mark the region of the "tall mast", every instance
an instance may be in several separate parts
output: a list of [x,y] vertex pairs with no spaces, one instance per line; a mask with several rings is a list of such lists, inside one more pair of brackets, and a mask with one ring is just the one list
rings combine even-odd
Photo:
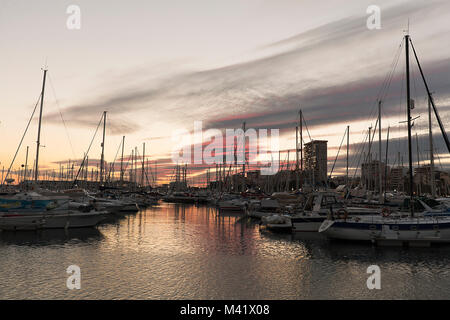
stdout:
[[24,181],[26,181],[28,174],[28,160],[29,146],[27,146],[26,155],[25,168],[24,177]]
[[43,106],[45,87],[47,69],[44,69],[43,82],[41,94],[40,109],[39,121],[38,126],[37,146],[36,153],[34,178],[36,183],[38,180],[38,174],[39,176],[38,167],[39,158],[40,140],[41,127],[42,117]]
[[296,153],[296,166],[295,170],[296,174],[296,190],[300,189],[299,188],[299,160],[298,135],[299,128],[300,127],[296,126],[296,149],[295,147]]
[[120,182],[123,183],[123,178],[124,174],[123,167],[124,149],[125,136],[123,136],[122,143],[121,157],[120,174]]
[[85,169],[86,167],[85,172],[85,178],[86,182],[88,181],[88,177],[89,161],[89,157],[90,156],[86,155],[86,162]]
[[[302,176],[303,172],[303,140],[302,136],[303,130],[303,120],[302,111],[300,108],[299,113],[299,120],[300,146],[300,173]],[[302,178],[300,178],[300,186],[302,186]]]
[[296,138],[295,136],[296,142],[296,168],[294,169],[298,170],[299,168],[299,156],[298,152],[299,154],[298,145],[298,131],[299,127],[297,126],[295,127],[296,131]]
[[145,160],[145,143],[144,141],[143,146],[142,164],[141,181],[141,187],[145,186],[144,185],[144,176]]
[[104,111],[103,116],[103,137],[101,146],[102,146],[101,160],[100,167],[100,183],[104,182],[103,181],[104,162],[104,148],[105,140],[106,122],[106,111]]
[[[433,99],[432,95],[430,91],[427,83],[422,69],[415,50],[414,46],[411,41],[410,41],[417,64],[423,81],[428,95],[429,100],[432,106],[438,123],[444,140],[447,147],[448,152],[450,153],[450,142],[438,112]],[[409,35],[408,38],[409,40]]]
[[346,159],[346,185],[348,189],[349,187],[349,130],[350,126],[347,126],[347,142]]
[[[417,168],[421,167],[420,166],[419,147],[418,135],[416,131],[416,140],[417,158]],[[417,195],[420,196],[421,194],[421,176],[417,188]],[[418,175],[420,176],[420,174]]]
[[434,164],[433,143],[432,133],[431,116],[431,101],[429,97],[428,102],[428,110],[429,138],[430,158],[430,173],[431,193],[433,198],[437,197],[436,196],[435,182],[434,171]]
[[405,35],[405,47],[406,69],[406,76],[407,98],[407,112],[408,134],[408,148],[409,164],[410,200],[410,207],[411,217],[415,216],[414,215],[413,197],[414,193],[413,188],[413,170],[412,159],[411,126],[411,111],[410,88],[410,81],[409,58],[409,35]]
[[389,136],[390,128],[388,125],[387,134],[386,148],[385,161],[385,176],[384,191],[385,189],[384,195],[384,199],[383,197],[384,202],[386,201],[386,197],[387,183],[387,178],[388,162],[389,140]]
[[372,164],[371,157],[371,134],[372,126],[371,126],[368,128],[369,132],[369,136],[368,153],[367,158],[369,166],[368,171],[369,171],[368,175],[368,179],[367,184],[368,182],[367,190],[370,190],[371,186],[371,176],[372,172],[371,168]]
[[134,149],[132,149],[131,154],[131,164],[129,181],[131,184],[134,180],[133,176],[134,176],[133,168],[134,166]]
[[382,140],[381,136],[382,132],[381,119],[381,104],[382,104],[381,100],[379,100],[378,107],[378,123],[379,143],[379,162],[378,166],[379,180],[379,201],[381,204],[381,196],[383,191],[382,180],[381,164],[382,160]]
[[245,135],[246,127],[246,123],[244,120],[243,125],[243,139],[244,157],[243,171],[242,188],[242,192],[245,192],[246,183],[245,182],[245,178],[246,160],[246,139]]
[[134,156],[135,157],[134,164],[134,186],[135,188],[138,180],[137,177],[137,164],[138,162],[137,147],[135,147]]

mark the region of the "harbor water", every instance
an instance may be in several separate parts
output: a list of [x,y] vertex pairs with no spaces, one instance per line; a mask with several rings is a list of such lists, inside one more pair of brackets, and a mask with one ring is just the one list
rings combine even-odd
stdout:
[[[427,248],[381,248],[370,245],[330,241],[313,232],[296,235],[271,233],[260,229],[258,223],[234,213],[218,213],[216,209],[203,206],[160,203],[162,204],[108,222],[95,229],[44,230],[36,232],[0,232],[0,299],[446,299],[450,290],[450,245]],[[372,265],[379,265],[381,273],[381,289],[367,289],[367,268]],[[66,271],[70,265],[80,266],[82,288],[70,290],[65,283],[70,275]]]

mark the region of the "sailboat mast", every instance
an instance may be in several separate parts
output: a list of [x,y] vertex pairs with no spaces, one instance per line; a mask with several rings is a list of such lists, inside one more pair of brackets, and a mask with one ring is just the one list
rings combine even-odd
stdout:
[[433,198],[437,197],[436,196],[435,182],[434,171],[434,164],[433,143],[432,133],[431,116],[431,101],[429,97],[428,102],[428,110],[429,138],[430,158],[430,175],[431,193]]
[[346,161],[346,185],[348,189],[349,187],[349,130],[350,126],[347,126],[347,139]]
[[300,189],[299,188],[299,157],[298,138],[298,134],[299,128],[300,127],[296,126],[296,161],[296,165],[295,169],[296,175],[296,190]]
[[371,186],[371,182],[372,178],[371,173],[372,175],[371,165],[372,167],[371,150],[371,134],[372,126],[371,126],[368,128],[369,132],[369,141],[368,150],[367,161],[369,164],[369,174],[367,180],[367,190],[370,190]]
[[101,146],[102,146],[101,160],[100,165],[100,183],[104,182],[103,181],[104,162],[104,148],[105,140],[106,122],[106,111],[104,111],[103,116],[103,137]]
[[[417,65],[419,70],[427,92],[429,100],[432,106],[442,134],[444,140],[448,151],[450,154],[450,142],[438,112],[433,99],[426,80],[420,63],[413,44],[410,40]],[[408,38],[409,40],[409,35]]]
[[25,183],[26,181],[28,176],[27,171],[28,173],[28,160],[29,146],[27,146],[26,155],[25,167],[24,178]]
[[384,191],[385,189],[384,196],[384,202],[386,201],[386,197],[387,183],[387,176],[388,164],[388,160],[389,142],[389,134],[390,128],[388,125],[387,134],[386,146],[385,163],[385,174]]
[[242,192],[245,192],[246,186],[245,178],[246,162],[246,139],[245,135],[246,129],[246,122],[243,122],[243,146],[244,158],[243,169],[242,186]]
[[38,127],[37,146],[36,153],[34,179],[37,183],[39,174],[38,169],[39,156],[40,142],[40,138],[41,128],[42,116],[43,106],[45,87],[47,70],[45,69],[44,68],[43,82],[41,96],[40,107],[40,111]]
[[[302,110],[300,110],[299,113],[299,122],[300,140],[300,174],[303,174],[303,140],[302,136],[303,132],[303,121]],[[302,178],[300,178],[300,185],[302,188]]]
[[381,196],[383,191],[382,182],[381,161],[382,163],[382,140],[381,133],[382,135],[381,116],[381,103],[382,105],[381,99],[378,104],[378,123],[379,143],[379,162],[378,166],[379,180],[379,201],[381,204]]
[[145,182],[144,180],[144,176],[145,170],[144,172],[145,166],[145,141],[143,144],[142,164],[141,177],[141,187],[144,187]]
[[410,207],[411,217],[415,216],[414,215],[413,194],[414,196],[413,183],[413,174],[412,153],[411,130],[411,110],[410,87],[410,81],[409,58],[409,35],[405,35],[405,47],[406,69],[406,78],[407,100],[407,113],[408,135],[408,145],[409,167],[409,179],[410,184],[409,188],[410,194]]
[[125,136],[123,136],[122,141],[121,159],[120,174],[120,182],[123,183],[123,178],[124,174],[123,167],[124,149]]

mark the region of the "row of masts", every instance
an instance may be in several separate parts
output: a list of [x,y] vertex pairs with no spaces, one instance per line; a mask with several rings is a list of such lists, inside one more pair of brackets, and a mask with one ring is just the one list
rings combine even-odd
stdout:
[[[406,75],[407,120],[408,128],[408,151],[410,195],[413,200],[413,170],[411,122],[412,122],[411,113],[412,105],[410,83],[409,48],[410,41],[428,96],[428,124],[429,130],[431,184],[432,196],[436,197],[436,188],[434,178],[434,162],[431,117],[431,109],[432,107],[438,122],[447,147],[450,153],[450,143],[436,108],[414,48],[408,34],[405,36]],[[296,176],[296,189],[299,190],[303,184],[303,124],[305,120],[301,109],[299,111],[298,125],[296,127],[296,148],[295,146],[296,160],[295,170]],[[102,119],[103,121],[103,133],[102,137],[99,179],[100,185],[111,180],[111,171],[115,172],[115,162],[110,166],[109,173],[105,165],[105,140],[106,134],[107,112],[104,110]],[[41,145],[40,138],[47,69],[44,69],[39,113],[38,131],[36,145],[36,155],[33,174],[35,183],[39,180],[39,153]],[[378,182],[380,201],[383,190],[386,191],[386,186],[383,186],[381,166],[382,162],[382,118],[381,116],[382,104],[381,98],[378,102],[378,115],[377,124],[375,130],[378,129],[379,150],[378,151]],[[137,182],[138,151],[136,147],[131,154],[132,170],[130,172],[130,181]],[[142,159],[140,177],[141,184],[145,186],[145,180],[149,184],[148,174],[145,168],[145,142],[142,151]],[[346,183],[349,187],[349,165],[350,125],[346,129],[347,143],[346,166]],[[89,167],[88,161],[90,161],[86,152],[77,174],[74,179],[74,184],[76,183],[80,173],[84,170],[84,178]],[[124,154],[125,136],[123,136],[121,144],[122,150],[122,154],[120,164],[120,182],[124,183]],[[245,179],[247,167],[247,157],[244,142],[244,154],[245,160],[242,165],[242,190],[245,190]],[[372,127],[369,127],[369,149],[368,156],[370,167],[372,160],[371,154],[372,136]],[[28,164],[28,146],[27,149],[24,173],[24,180],[27,180]],[[386,167],[387,165],[387,160],[389,137],[389,127],[386,145]],[[314,175],[313,171],[311,185],[315,186]],[[208,168],[207,175],[207,180],[210,181],[210,173]],[[183,178],[186,182],[186,169],[183,172]],[[246,124],[244,121],[242,128],[245,134]],[[177,181],[179,181],[180,171],[176,173]],[[231,165],[228,171],[228,177],[231,173]],[[218,176],[216,166],[216,181]],[[288,152],[288,165],[289,163],[289,150]]]

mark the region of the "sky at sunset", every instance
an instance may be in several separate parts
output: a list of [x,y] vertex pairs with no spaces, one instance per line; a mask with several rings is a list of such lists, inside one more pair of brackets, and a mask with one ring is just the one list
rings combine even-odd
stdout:
[[[0,0],[0,69],[2,73],[0,80],[0,134],[2,141],[0,152],[0,167],[8,168],[39,96],[42,85],[42,68],[47,65],[48,73],[44,103],[40,158],[41,170],[58,168],[59,162],[83,158],[104,110],[108,111],[105,161],[113,162],[124,134],[126,155],[136,146],[141,154],[144,141],[150,165],[158,161],[159,182],[165,182],[172,172],[171,153],[173,146],[172,135],[177,130],[194,131],[194,121],[203,121],[204,129],[239,128],[245,120],[247,128],[280,129],[280,149],[295,150],[295,129],[299,109],[302,109],[312,139],[328,140],[329,170],[332,165],[346,127],[350,125],[351,161],[356,162],[358,148],[368,127],[375,125],[377,100],[383,81],[391,69],[409,21],[409,31],[445,126],[450,127],[450,1],[416,0],[338,0],[334,1],[286,0],[273,1],[251,0],[216,0],[164,1],[42,0],[36,1]],[[406,127],[398,122],[405,120],[404,50],[402,51],[389,88],[383,96],[383,138],[390,125],[390,144],[389,163],[393,164],[399,151],[407,163]],[[413,133],[418,135],[420,161],[428,161],[427,112],[426,94],[416,64],[411,65],[411,91],[415,104]],[[26,146],[30,146],[29,164],[33,162],[36,147],[37,111],[13,167],[18,168],[25,160]],[[450,158],[434,120],[435,151],[439,156],[436,166],[449,170]],[[368,5],[378,5],[381,9],[381,29],[369,30],[366,25]],[[69,30],[66,24],[69,14],[65,12],[70,5],[78,5],[81,11],[81,29]],[[101,135],[99,131],[89,153],[92,165],[100,156]],[[345,156],[341,154],[334,173],[344,174]],[[192,168],[189,174],[201,174],[205,169]],[[305,143],[311,140],[304,132]]]

